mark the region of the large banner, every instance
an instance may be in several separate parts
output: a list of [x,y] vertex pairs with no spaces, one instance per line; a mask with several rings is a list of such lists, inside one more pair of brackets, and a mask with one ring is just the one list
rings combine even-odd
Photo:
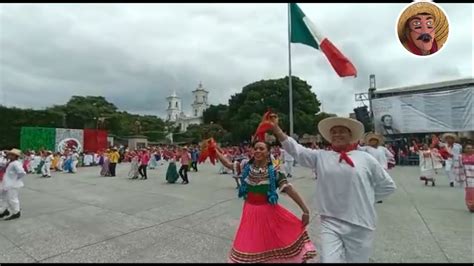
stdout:
[[107,140],[107,132],[104,130],[88,129],[84,129],[84,145],[83,150],[86,152],[93,152],[106,149],[108,147]]
[[386,135],[410,133],[450,132],[474,131],[473,106],[473,93],[474,87],[467,87],[469,88],[447,91],[435,92],[405,95],[376,99],[372,100],[372,105],[374,116],[374,123],[376,132]]
[[107,131],[94,129],[76,129],[54,128],[30,127],[22,127],[20,137],[21,147],[22,151],[31,150],[37,151],[42,150],[49,150],[62,153],[66,149],[75,149],[80,153],[85,151],[90,152],[95,152],[107,148],[107,140],[108,136]]
[[84,135],[83,130],[77,129],[73,129],[57,128],[56,131],[56,151],[62,153],[67,149],[75,150],[79,153],[83,152]]
[[20,147],[22,151],[32,150],[36,151],[43,150],[51,150],[51,151],[55,150],[56,130],[55,128],[31,127],[22,127],[20,137]]

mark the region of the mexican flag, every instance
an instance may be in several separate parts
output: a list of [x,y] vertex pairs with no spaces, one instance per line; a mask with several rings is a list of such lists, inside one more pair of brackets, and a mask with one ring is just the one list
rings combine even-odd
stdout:
[[323,52],[336,72],[341,77],[353,76],[356,77],[357,71],[352,63],[325,37],[321,35],[314,25],[298,6],[296,3],[290,3],[290,24],[291,26],[290,43],[301,43],[312,47]]

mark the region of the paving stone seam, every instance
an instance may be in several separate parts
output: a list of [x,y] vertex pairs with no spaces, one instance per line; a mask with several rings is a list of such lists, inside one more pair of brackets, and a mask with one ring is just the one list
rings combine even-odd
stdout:
[[423,223],[428,231],[433,240],[436,244],[438,248],[441,252],[449,264],[451,261],[444,250],[443,249],[426,221],[422,215],[416,203],[411,195],[406,189],[403,183],[404,182],[399,182],[400,186],[408,197],[409,200],[411,204],[415,209],[418,215],[421,219]]
[[231,241],[233,240],[232,238],[228,238],[223,236],[216,235],[206,232],[193,229],[187,228],[181,226],[173,225],[168,225],[175,228],[182,229],[182,230],[194,233],[199,234],[216,238],[227,241]]
[[[162,192],[156,192],[147,190],[143,190],[138,187],[139,188],[131,187],[127,187],[127,189],[122,188],[124,187],[114,186],[112,182],[112,184],[108,184],[108,188],[111,188],[118,192],[120,192],[127,191],[125,192],[131,191],[138,192],[143,194],[154,195],[162,195]],[[82,182],[78,179],[70,179],[76,181],[81,184],[83,184],[89,186],[96,186],[101,184],[86,182]],[[52,194],[56,196],[58,196],[58,195],[54,193],[54,191],[43,190],[37,189],[33,189],[25,185],[25,188],[38,192],[53,192]],[[130,178],[123,177],[119,176],[116,176],[118,177],[110,180],[120,181],[120,179],[129,180]],[[213,192],[216,192],[224,189],[218,189]],[[150,177],[152,178],[148,178],[148,180],[152,180],[154,178]],[[106,177],[96,177],[99,178],[108,178]],[[166,182],[161,183],[166,185]]]
[[[181,217],[165,221],[160,223],[145,227],[140,228],[115,236],[102,240],[92,243],[87,244],[83,246],[66,251],[60,253],[40,260],[35,260],[36,262],[40,262],[56,257],[66,254],[72,251],[73,250],[77,250],[105,242],[111,240],[130,234],[137,232],[155,227],[158,227],[162,225],[167,223],[176,221],[199,213],[210,209],[216,206],[229,201],[234,200],[236,199],[234,198],[230,199],[228,199],[214,204],[208,207],[199,210],[190,214],[185,215]],[[134,215],[131,215],[127,214],[127,215],[132,216]]]
[[[1,235],[11,243],[13,244],[13,246],[17,248],[29,257],[34,260],[35,264],[36,263],[40,261],[38,260],[33,256],[29,254],[29,253],[24,250],[19,246],[11,240],[5,235],[0,232],[0,236]],[[1,266],[1,262],[0,264]]]
[[[55,211],[55,212],[48,213],[48,216],[49,215],[69,210],[80,208],[87,206],[90,206],[98,208],[104,210],[121,214],[128,216],[132,216],[135,217],[135,215],[134,214],[130,214],[125,212],[111,209],[107,208],[104,206],[100,206],[87,202],[80,201],[80,200],[61,195],[56,194],[49,191],[35,190],[37,189],[29,189],[40,193],[45,193],[45,192],[49,195],[63,199],[69,200],[75,203],[81,204],[86,206],[79,206],[74,208]],[[146,218],[140,217],[136,217],[150,222],[154,222],[155,221]],[[38,216],[35,217],[40,217],[46,215],[46,214],[42,214]]]

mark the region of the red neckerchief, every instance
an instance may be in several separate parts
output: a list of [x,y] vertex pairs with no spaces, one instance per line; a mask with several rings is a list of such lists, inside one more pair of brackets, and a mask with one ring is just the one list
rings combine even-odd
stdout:
[[349,165],[353,167],[355,166],[353,162],[349,156],[348,157],[347,153],[353,150],[355,150],[357,144],[353,145],[349,145],[346,149],[339,149],[333,146],[332,145],[332,150],[336,152],[340,153],[339,163],[340,162],[342,162],[342,160],[346,161]]
[[4,181],[3,180],[4,175],[6,172],[6,170],[9,165],[12,161],[10,161],[2,168],[0,168],[0,182]]
[[[422,51],[417,47],[411,39],[411,37],[409,37],[407,42],[408,48],[411,52],[417,55],[423,55]],[[430,54],[432,54],[438,51],[437,43],[436,40],[433,40],[433,44],[431,50],[430,49]]]

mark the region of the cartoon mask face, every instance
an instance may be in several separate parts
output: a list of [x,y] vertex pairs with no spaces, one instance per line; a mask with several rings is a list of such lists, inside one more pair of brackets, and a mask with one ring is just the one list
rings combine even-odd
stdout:
[[424,52],[428,52],[432,49],[433,45],[433,41],[435,40],[434,19],[432,15],[426,13],[422,13],[414,16],[409,19],[407,24],[409,37],[418,49]]

